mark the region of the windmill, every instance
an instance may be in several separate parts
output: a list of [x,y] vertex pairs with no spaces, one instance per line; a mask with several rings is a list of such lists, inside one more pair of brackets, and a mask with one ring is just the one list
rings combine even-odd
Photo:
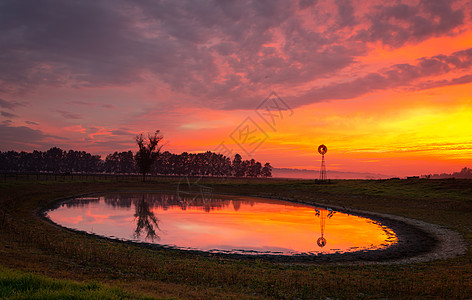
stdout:
[[327,152],[327,147],[323,144],[321,144],[318,148],[318,152],[322,155],[322,159],[320,171],[320,181],[323,182],[327,180],[327,176],[325,162],[324,156]]

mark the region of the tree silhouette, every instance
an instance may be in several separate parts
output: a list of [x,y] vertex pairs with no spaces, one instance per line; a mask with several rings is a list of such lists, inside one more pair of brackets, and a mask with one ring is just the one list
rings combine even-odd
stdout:
[[155,130],[157,131],[152,135],[148,133],[148,138],[149,142],[145,144],[145,140],[142,133],[136,136],[136,142],[138,145],[139,149],[135,156],[136,161],[140,171],[143,177],[143,183],[145,180],[145,175],[150,171],[153,164],[157,159],[159,155],[162,146],[158,146],[158,143],[162,140],[163,136],[159,135],[159,130]]
[[[236,154],[233,161],[229,157],[209,151],[202,153],[190,153],[174,154],[167,151],[160,152],[159,142],[162,138],[156,132],[150,139],[149,143],[140,135],[136,137],[140,150],[135,156],[132,151],[117,152],[107,155],[103,161],[99,155],[93,155],[84,151],[71,150],[67,151],[54,147],[44,152],[35,150],[31,153],[14,151],[0,152],[0,172],[48,172],[68,174],[81,173],[99,173],[126,174],[143,173],[143,182],[147,174],[153,174],[187,176],[224,176],[247,177],[271,177],[272,167],[269,162],[263,166],[253,159],[249,160],[243,160],[240,154]],[[472,169],[464,168],[460,173],[446,174],[450,177],[463,178],[472,177]],[[137,161],[142,162],[138,170]]]
[[264,166],[261,171],[261,175],[264,177],[272,177],[272,166],[267,162]]
[[105,172],[110,173],[135,173],[136,167],[133,153],[130,151],[125,152],[115,152],[112,154],[107,155],[105,161],[104,166]]
[[236,154],[233,160],[232,166],[233,168],[234,176],[237,177],[241,177],[245,175],[245,168],[244,163],[242,160],[242,159],[241,155],[237,154]]
[[261,171],[262,167],[260,162],[257,162],[253,159],[249,160],[251,161],[247,161],[246,166],[246,176],[251,177],[258,177],[261,175]]

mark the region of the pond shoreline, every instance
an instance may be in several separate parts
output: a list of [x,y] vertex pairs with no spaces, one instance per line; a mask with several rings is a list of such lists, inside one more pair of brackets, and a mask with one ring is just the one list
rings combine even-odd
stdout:
[[[205,256],[212,256],[233,259],[264,260],[276,263],[303,264],[403,264],[451,258],[466,253],[467,246],[462,236],[457,232],[438,225],[398,216],[352,209],[319,203],[311,203],[278,197],[251,195],[239,195],[220,193],[214,195],[251,197],[261,199],[273,199],[315,207],[330,208],[336,211],[362,217],[366,217],[378,223],[382,226],[386,226],[394,231],[398,239],[396,243],[384,249],[370,250],[325,254],[326,253],[312,254],[280,255],[274,254],[253,254],[249,250],[247,254],[204,251],[189,249],[183,249],[171,246],[125,240],[103,236],[61,226],[55,223],[47,217],[46,212],[66,201],[76,197],[81,197],[99,194],[101,192],[93,192],[54,200],[45,208],[38,210],[38,214],[49,223],[60,228],[76,233],[88,235],[109,241],[139,246],[151,249],[163,249],[188,253]],[[172,192],[167,190],[131,190],[115,192],[144,192],[153,193]]]

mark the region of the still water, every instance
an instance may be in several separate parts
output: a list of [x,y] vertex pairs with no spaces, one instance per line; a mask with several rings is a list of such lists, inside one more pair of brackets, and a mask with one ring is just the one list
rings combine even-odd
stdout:
[[300,204],[276,200],[246,197],[213,195],[209,197],[158,193],[108,193],[71,199],[48,211],[47,216],[54,222],[62,226],[112,238],[165,245],[181,249],[250,254],[277,254],[290,255],[306,253],[310,254],[344,252],[386,248],[397,240],[393,231],[367,218]]

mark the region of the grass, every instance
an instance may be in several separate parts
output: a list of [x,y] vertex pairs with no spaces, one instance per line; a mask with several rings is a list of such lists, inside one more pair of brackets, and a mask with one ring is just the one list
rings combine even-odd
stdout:
[[[286,265],[257,260],[200,256],[184,252],[165,250],[151,250],[143,247],[110,241],[68,231],[46,222],[36,215],[38,208],[45,207],[55,199],[90,192],[120,190],[176,190],[179,178],[159,178],[144,184],[135,180],[124,181],[50,181],[6,180],[0,184],[0,265],[33,274],[41,274],[45,286],[59,278],[83,282],[98,282],[102,292],[103,285],[122,288],[121,292],[106,291],[110,295],[128,293],[132,295],[149,294],[155,297],[196,298],[283,298],[288,299],[323,298],[360,299],[397,298],[469,298],[472,293],[472,250],[463,256],[448,260],[404,265]],[[358,180],[335,181],[329,185],[315,185],[312,181],[271,179],[263,180],[231,179],[205,179],[199,183],[213,188],[214,193],[221,193],[275,197],[310,203],[315,202],[405,216],[446,226],[463,234],[469,245],[472,241],[472,180],[378,180],[366,181]],[[69,283],[81,287],[86,287],[89,283]],[[91,294],[95,291],[84,291]]]
[[119,288],[111,288],[95,282],[85,283],[79,283],[68,280],[63,280],[53,279],[43,276],[11,270],[0,266],[0,299],[91,299],[150,299],[143,297],[138,297],[132,293]]

